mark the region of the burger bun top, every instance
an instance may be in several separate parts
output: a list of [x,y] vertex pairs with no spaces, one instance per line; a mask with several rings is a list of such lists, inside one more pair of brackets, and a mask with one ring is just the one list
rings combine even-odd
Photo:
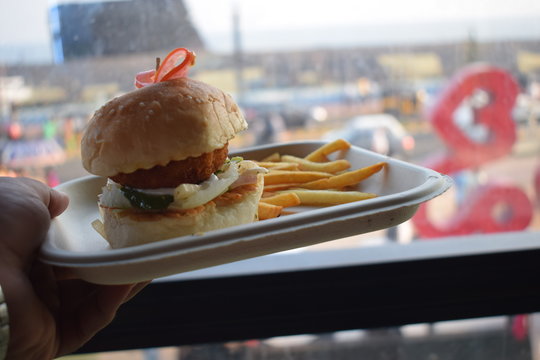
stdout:
[[140,169],[149,169],[157,165],[164,166],[170,162],[198,156],[221,148],[239,132],[247,128],[247,124],[239,108],[231,96],[216,88],[202,82],[185,77],[161,82],[136,90],[113,99],[96,111],[86,128],[81,143],[82,162],[85,169],[91,173],[101,176],[110,177],[120,173],[130,173]]

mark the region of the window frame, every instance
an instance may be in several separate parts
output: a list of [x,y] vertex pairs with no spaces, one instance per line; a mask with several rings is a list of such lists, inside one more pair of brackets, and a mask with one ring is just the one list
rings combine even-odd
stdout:
[[481,317],[530,313],[540,311],[540,284],[537,279],[540,272],[540,232],[513,232],[440,239],[430,241],[325,251],[285,252],[155,280],[135,298],[123,305],[114,321],[78,351],[82,353],[246,340],[298,334],[312,334],[354,329],[366,329]]

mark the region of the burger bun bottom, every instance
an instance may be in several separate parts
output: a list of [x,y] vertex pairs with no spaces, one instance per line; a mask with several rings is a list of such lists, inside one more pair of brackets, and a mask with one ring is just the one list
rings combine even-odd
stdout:
[[100,206],[100,212],[103,223],[104,236],[112,248],[122,248],[189,235],[199,235],[206,232],[219,229],[254,222],[257,218],[258,204],[262,194],[264,183],[263,176],[259,175],[256,187],[251,191],[244,193],[241,201],[225,205],[217,205],[213,202],[204,205],[204,209],[197,209],[179,214],[175,214],[171,212],[159,213],[150,215],[138,213],[132,210],[117,210]]

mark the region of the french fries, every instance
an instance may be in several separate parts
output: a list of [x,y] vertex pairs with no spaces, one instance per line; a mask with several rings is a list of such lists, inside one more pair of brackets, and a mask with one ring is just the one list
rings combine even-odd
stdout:
[[104,238],[106,238],[105,234],[104,225],[101,220],[97,219],[91,223],[91,224],[94,229],[95,230]]
[[259,202],[258,207],[258,219],[261,220],[265,220],[273,218],[280,216],[283,208],[282,206],[274,205],[263,202]]
[[335,152],[340,151],[348,150],[351,145],[347,141],[342,139],[339,139],[324,145],[306,156],[305,159],[310,161],[317,162],[323,162],[328,161],[328,155]]
[[287,162],[281,161],[271,162],[265,161],[267,162],[257,162],[258,166],[264,167],[268,169],[281,170],[294,170],[292,171],[300,170],[300,167],[298,163],[292,162]]
[[259,203],[259,220],[271,219],[292,212],[284,209],[291,207],[300,206],[330,206],[364,200],[376,197],[376,194],[351,190],[347,190],[387,167],[387,162],[381,162],[358,169],[350,170],[351,165],[349,161],[345,159],[329,160],[329,156],[334,153],[346,151],[352,146],[346,141],[342,139],[323,145],[303,158],[296,156],[274,153],[256,162],[270,171],[264,175],[265,184],[263,196]]
[[342,159],[333,161],[323,162],[316,162],[301,158],[289,155],[283,155],[280,160],[289,164],[297,164],[298,170],[325,172],[334,174],[345,170],[349,169],[351,165],[349,161]]
[[268,156],[261,160],[261,162],[279,162],[281,157],[279,153],[276,152]]
[[342,204],[357,201],[364,200],[376,197],[376,194],[354,191],[323,190],[287,190],[279,195],[292,194],[297,195],[302,205],[317,206],[326,206]]
[[325,178],[331,177],[333,175],[329,173],[310,171],[298,171],[276,170],[272,171],[270,168],[270,171],[264,175],[264,181],[265,185],[269,185],[287,183],[303,183]]
[[382,169],[386,164],[385,162],[382,162],[372,165],[356,170],[344,173],[327,178],[321,179],[306,183],[301,185],[302,188],[315,190],[336,189],[340,189],[345,187],[354,185],[374,174]]
[[282,190],[286,190],[291,188],[295,188],[299,187],[299,184],[297,183],[284,183],[282,184],[265,185],[264,188],[264,192],[269,193],[270,193]]
[[301,200],[297,194],[293,192],[288,193],[280,193],[276,195],[261,198],[261,202],[269,204],[274,205],[285,207],[297,206],[301,204]]

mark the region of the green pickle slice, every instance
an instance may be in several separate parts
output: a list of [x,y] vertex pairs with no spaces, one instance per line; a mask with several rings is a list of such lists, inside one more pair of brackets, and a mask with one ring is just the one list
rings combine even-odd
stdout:
[[121,190],[132,206],[140,209],[147,210],[163,210],[167,208],[174,200],[174,195],[154,195],[146,194],[129,187],[123,186]]

